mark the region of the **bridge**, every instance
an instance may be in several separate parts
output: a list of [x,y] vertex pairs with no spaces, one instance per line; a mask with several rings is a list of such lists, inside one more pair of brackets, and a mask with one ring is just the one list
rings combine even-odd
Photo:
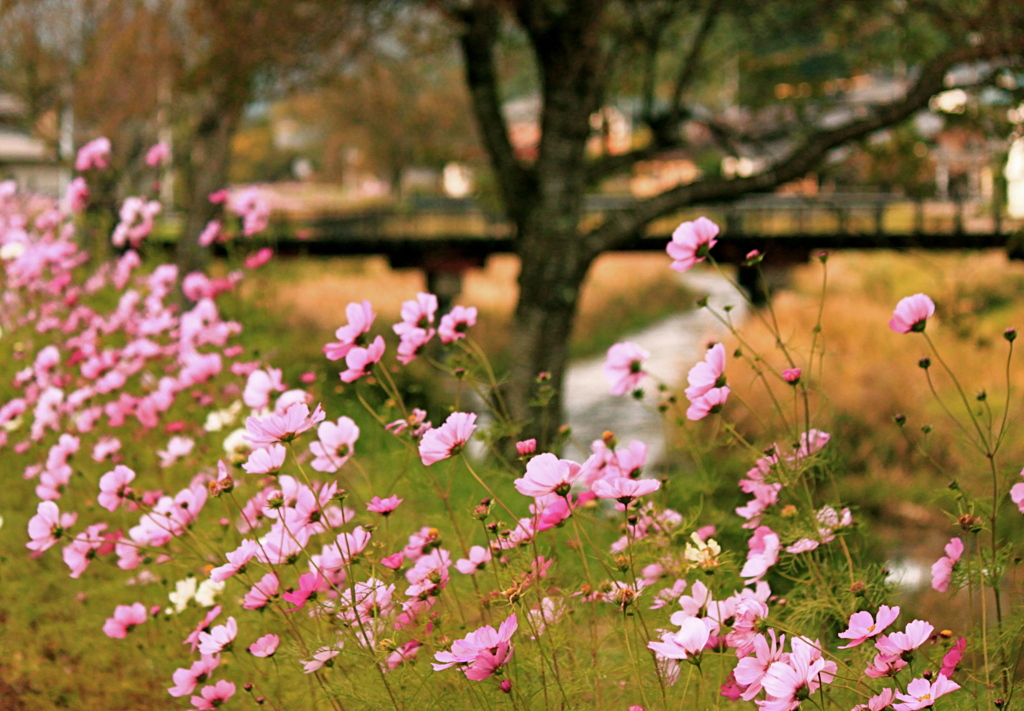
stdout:
[[[617,251],[663,251],[676,225],[704,214],[723,228],[713,254],[720,262],[740,264],[751,250],[761,250],[768,268],[799,263],[820,250],[871,249],[931,249],[935,250],[1005,248],[1012,258],[1024,258],[1024,220],[1006,218],[999,204],[987,206],[975,201],[919,200],[884,194],[830,194],[814,196],[774,194],[753,195],[732,203],[691,207],[656,222],[618,247]],[[427,273],[428,287],[443,298],[457,296],[464,270],[481,266],[491,254],[514,252],[514,226],[502,216],[481,209],[474,201],[420,196],[404,204],[366,208],[338,214],[295,214],[275,219],[267,237],[281,255],[335,256],[384,255],[395,268],[420,268]],[[587,199],[584,223],[595,225],[613,212],[628,209],[635,199],[625,196],[594,195]],[[740,281],[753,287],[755,271],[740,269]]]

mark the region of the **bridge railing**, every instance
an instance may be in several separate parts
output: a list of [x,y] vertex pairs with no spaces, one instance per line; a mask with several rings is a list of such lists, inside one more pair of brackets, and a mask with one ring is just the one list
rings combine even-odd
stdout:
[[[767,237],[778,235],[796,236],[887,235],[953,236],[963,234],[1007,235],[1021,229],[1023,221],[1010,219],[1003,215],[1001,206],[972,201],[958,201],[933,199],[917,200],[886,195],[854,194],[831,194],[812,197],[768,194],[748,197],[730,204],[695,206],[653,222],[647,230],[648,237],[667,237],[681,221],[705,215],[721,225],[726,234]],[[501,216],[480,210],[470,200],[447,201],[435,198],[410,205],[384,208],[338,217],[324,216],[308,222],[310,239],[347,242],[405,240],[509,240],[514,234],[514,226]],[[600,195],[588,197],[585,220],[591,224],[599,224],[603,215],[630,208],[632,197]]]

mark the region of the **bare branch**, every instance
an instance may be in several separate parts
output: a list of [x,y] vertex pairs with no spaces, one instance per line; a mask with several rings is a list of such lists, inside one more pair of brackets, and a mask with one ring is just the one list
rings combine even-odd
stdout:
[[833,148],[904,120],[926,105],[931,97],[944,89],[944,78],[948,69],[957,63],[979,59],[992,54],[983,47],[968,47],[955,52],[947,52],[933,59],[923,67],[919,78],[903,99],[877,108],[871,115],[834,128],[815,132],[783,158],[756,175],[732,180],[720,179],[706,180],[680,186],[638,203],[634,208],[612,216],[585,237],[586,251],[595,255],[621,244],[640,232],[653,220],[691,204],[731,201],[749,193],[766,191],[806,174]]

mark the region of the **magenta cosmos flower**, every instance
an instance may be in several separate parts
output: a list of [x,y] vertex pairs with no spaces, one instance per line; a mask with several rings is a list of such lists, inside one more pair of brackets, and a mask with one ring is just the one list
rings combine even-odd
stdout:
[[637,388],[638,384],[646,375],[642,367],[642,362],[650,357],[649,353],[634,342],[625,342],[616,344],[609,348],[603,370],[611,385],[611,395],[623,395]]
[[899,301],[894,311],[893,316],[889,323],[890,328],[897,333],[924,332],[927,319],[935,313],[935,305],[931,298],[921,292],[904,298]]
[[419,445],[419,451],[423,464],[428,466],[448,458],[461,451],[469,440],[476,427],[475,423],[476,413],[467,413],[455,412],[450,415],[442,426],[432,429],[424,434]]
[[685,272],[710,255],[710,249],[718,242],[715,238],[719,232],[719,227],[707,217],[700,217],[695,221],[682,223],[673,233],[672,238],[666,249],[667,253],[673,260],[670,268],[679,272]]

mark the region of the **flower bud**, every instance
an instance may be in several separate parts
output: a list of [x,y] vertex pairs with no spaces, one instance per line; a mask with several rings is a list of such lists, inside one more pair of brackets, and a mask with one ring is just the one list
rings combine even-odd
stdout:
[[905,414],[899,413],[894,416],[894,420],[897,425],[902,427],[906,422],[907,419]]
[[931,363],[930,359],[926,357],[919,359],[918,363],[919,367],[923,369],[927,369],[930,367]]
[[1012,343],[1016,339],[1017,333],[1017,329],[1010,327],[1012,328],[1007,328],[1004,332],[1003,336],[1007,341]]

